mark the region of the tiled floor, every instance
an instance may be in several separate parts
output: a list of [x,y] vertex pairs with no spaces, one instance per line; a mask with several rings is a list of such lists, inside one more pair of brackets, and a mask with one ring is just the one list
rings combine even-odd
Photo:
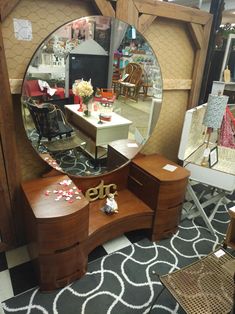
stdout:
[[[33,267],[28,254],[26,246],[18,248],[4,253],[5,252],[0,253],[0,303],[5,300],[10,298],[13,296],[23,292],[37,286],[37,282]],[[116,238],[106,243],[102,246],[97,247],[94,251],[90,253],[88,260],[90,262],[107,254],[109,254],[124,247],[128,246],[132,243],[138,242],[140,240],[147,237],[147,231],[143,230],[138,230],[140,231],[130,232],[118,238]],[[0,304],[0,314],[3,314]]]

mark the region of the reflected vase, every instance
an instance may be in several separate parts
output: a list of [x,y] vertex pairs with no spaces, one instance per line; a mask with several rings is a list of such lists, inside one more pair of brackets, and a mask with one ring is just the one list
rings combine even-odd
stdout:
[[85,116],[87,117],[91,115],[91,110],[90,112],[89,106],[91,99],[90,97],[82,97],[82,105],[84,117]]
[[91,114],[90,110],[87,109],[83,110],[83,112],[84,116],[89,117]]

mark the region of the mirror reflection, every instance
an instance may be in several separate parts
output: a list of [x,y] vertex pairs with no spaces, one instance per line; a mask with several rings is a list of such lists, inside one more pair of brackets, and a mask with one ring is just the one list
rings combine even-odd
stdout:
[[[22,91],[22,111],[26,134],[33,146],[45,161],[53,167],[71,175],[86,176],[99,174],[111,171],[124,164],[137,153],[153,131],[160,111],[162,99],[162,81],[160,68],[157,59],[150,46],[134,27],[113,18],[101,16],[92,16],[73,21],[59,28],[45,40],[35,53],[26,71]],[[118,159],[114,151],[121,155]]]

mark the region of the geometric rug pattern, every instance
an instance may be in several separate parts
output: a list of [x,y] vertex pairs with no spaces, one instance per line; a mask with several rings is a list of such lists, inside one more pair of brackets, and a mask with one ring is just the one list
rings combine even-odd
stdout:
[[47,139],[43,138],[38,146],[38,135],[35,128],[30,130],[28,130],[28,136],[33,146],[41,155],[43,158],[43,154],[48,154],[44,156],[51,155],[50,161],[52,160],[56,161],[56,166],[60,167],[67,174],[83,176],[96,175],[107,172],[107,168],[105,164],[106,160],[105,158],[99,159],[99,163],[94,167],[94,160],[88,157],[87,154],[83,153],[82,149],[78,147],[76,148],[65,150],[52,152],[47,149],[46,144],[48,143]]
[[[41,293],[37,287],[23,293],[5,301],[2,305],[5,313],[34,314],[73,314],[77,313],[88,314],[103,314],[107,313],[112,314],[142,314],[153,313],[162,314],[171,313],[178,314],[185,313],[166,289],[164,291],[155,304],[155,299],[162,287],[156,274],[163,275],[179,269],[205,256],[216,249],[222,242],[228,226],[229,216],[225,206],[220,206],[212,222],[213,227],[216,235],[212,235],[207,228],[201,218],[196,218],[192,220],[186,219],[182,220],[180,224],[179,229],[170,239],[165,239],[155,243],[144,237],[139,241],[122,249],[102,257],[93,261],[88,264],[88,270],[85,276],[62,289],[59,289],[50,293]],[[230,195],[230,200],[227,206],[229,208],[234,206],[234,195]],[[131,237],[131,233],[125,235]]]

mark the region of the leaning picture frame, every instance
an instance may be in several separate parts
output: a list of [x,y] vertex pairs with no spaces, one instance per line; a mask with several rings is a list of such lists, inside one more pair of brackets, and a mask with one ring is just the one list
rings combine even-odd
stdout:
[[209,156],[209,166],[210,168],[214,166],[214,165],[218,163],[218,148],[217,146],[212,149],[211,150]]

